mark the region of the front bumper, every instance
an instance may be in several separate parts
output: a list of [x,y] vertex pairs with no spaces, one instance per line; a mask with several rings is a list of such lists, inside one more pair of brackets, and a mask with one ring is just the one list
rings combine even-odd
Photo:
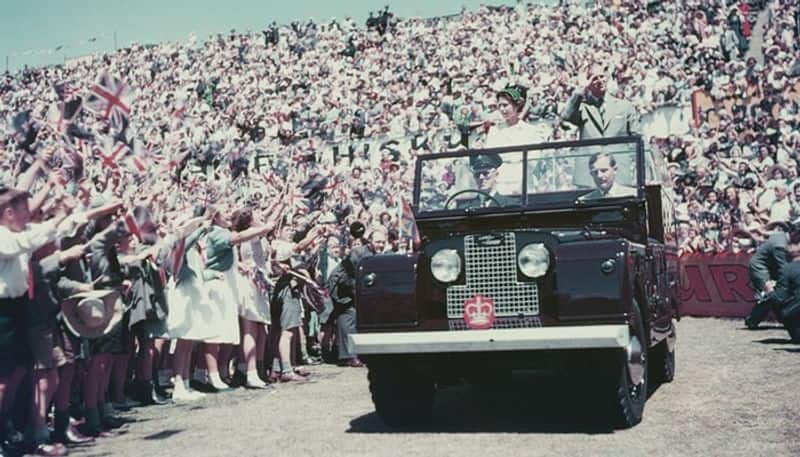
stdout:
[[514,329],[499,329],[452,331],[430,331],[387,333],[372,333],[354,334],[349,336],[357,354],[363,355],[378,354],[403,354],[504,351],[579,349],[626,348],[629,342],[629,331],[627,325],[596,325],[592,326],[569,326]]

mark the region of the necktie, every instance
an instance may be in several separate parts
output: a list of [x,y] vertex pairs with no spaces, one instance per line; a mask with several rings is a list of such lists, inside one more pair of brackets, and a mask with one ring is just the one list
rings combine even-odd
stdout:
[[32,261],[28,261],[27,284],[27,293],[29,300],[33,300],[34,296],[34,285],[33,266]]

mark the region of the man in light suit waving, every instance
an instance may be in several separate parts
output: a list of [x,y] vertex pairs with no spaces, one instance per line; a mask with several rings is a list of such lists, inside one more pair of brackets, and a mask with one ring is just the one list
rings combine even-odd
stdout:
[[580,128],[580,140],[628,136],[640,133],[640,117],[632,103],[614,97],[606,93],[608,76],[603,71],[597,71],[589,75],[588,82],[583,91],[576,91],[570,99],[561,114],[557,119],[557,126],[563,125],[564,120]]

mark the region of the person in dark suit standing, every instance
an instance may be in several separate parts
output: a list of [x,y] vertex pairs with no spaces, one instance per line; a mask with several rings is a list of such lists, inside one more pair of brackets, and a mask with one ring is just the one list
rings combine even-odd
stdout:
[[355,307],[355,299],[356,277],[358,265],[362,259],[375,255],[369,243],[353,247],[349,254],[336,266],[329,276],[327,285],[334,308],[331,318],[336,320],[336,339],[338,350],[339,365],[357,368],[363,366],[356,353],[349,339],[349,335],[356,333],[357,311]]
[[745,319],[745,324],[748,329],[756,329],[771,310],[777,315],[778,305],[774,298],[774,286],[783,267],[789,263],[788,249],[790,240],[790,230],[792,238],[797,238],[798,232],[792,229],[796,224],[774,223],[767,226],[767,228],[777,229],[772,232],[766,241],[761,244],[753,255],[748,266],[750,279],[755,295],[755,304],[750,313]]
[[792,343],[796,344],[800,344],[800,244],[794,243],[789,246],[789,252],[793,259],[782,267],[780,274],[776,283],[772,299],[777,319],[784,325],[788,332]]

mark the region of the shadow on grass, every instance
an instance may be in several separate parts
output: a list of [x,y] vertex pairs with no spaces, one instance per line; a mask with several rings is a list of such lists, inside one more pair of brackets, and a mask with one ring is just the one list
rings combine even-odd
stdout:
[[773,348],[773,350],[778,351],[783,351],[791,353],[800,353],[800,347],[795,347],[797,348]]
[[792,344],[790,339],[788,338],[765,338],[767,339],[755,340],[753,342],[764,344]]
[[548,377],[541,378],[531,377],[526,373],[515,373],[514,378],[508,382],[489,387],[462,385],[446,388],[437,392],[431,423],[399,428],[386,426],[375,411],[353,419],[346,433],[392,433],[403,434],[426,433],[461,433],[470,432],[493,433],[547,433],[570,434],[611,434],[615,429],[606,413],[596,405],[596,399],[588,398],[571,383],[565,383],[562,378]]
[[160,432],[159,432],[143,437],[144,440],[160,440],[168,438],[176,435],[184,431],[182,430],[165,430]]
[[785,326],[778,324],[761,324],[759,327],[752,329],[745,327],[739,327],[738,330],[743,331],[754,332],[774,330],[783,330]]

